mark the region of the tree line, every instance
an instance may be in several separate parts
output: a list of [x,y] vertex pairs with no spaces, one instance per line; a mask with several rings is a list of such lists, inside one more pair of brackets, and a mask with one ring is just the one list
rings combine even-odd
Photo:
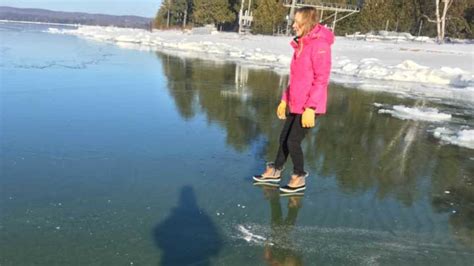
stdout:
[[[414,35],[450,37],[455,38],[467,38],[474,39],[474,1],[470,0],[323,0],[308,0],[304,2],[317,2],[358,5],[361,11],[342,20],[337,23],[336,34],[341,35],[357,32],[366,33],[371,31],[386,30],[402,32],[408,32]],[[233,31],[238,30],[238,16],[242,0],[163,0],[154,20],[154,26],[161,29],[168,28],[182,28],[212,24],[222,30]],[[282,6],[286,1],[291,2],[291,0],[252,0],[251,4],[254,20],[252,26],[252,32],[258,34],[273,34],[284,33],[287,27],[287,16],[289,12],[289,8]],[[322,21],[323,24],[332,25],[331,12],[325,11],[323,18],[331,17]],[[247,8],[248,0],[243,4]]]

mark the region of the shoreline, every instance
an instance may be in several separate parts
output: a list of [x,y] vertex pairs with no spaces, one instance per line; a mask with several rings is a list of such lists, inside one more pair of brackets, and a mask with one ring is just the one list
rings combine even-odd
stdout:
[[46,25],[67,26],[75,26],[77,27],[81,26],[85,26],[87,25],[79,24],[70,24],[62,23],[44,22],[26,21],[5,20],[0,20],[0,22],[5,23],[11,23],[28,24]]

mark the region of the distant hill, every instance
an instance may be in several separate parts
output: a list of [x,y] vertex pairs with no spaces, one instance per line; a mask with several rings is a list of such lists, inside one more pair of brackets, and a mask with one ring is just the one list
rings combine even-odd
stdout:
[[56,23],[89,25],[108,26],[112,26],[132,28],[140,28],[149,29],[153,18],[148,18],[136,16],[120,16],[100,14],[94,14],[75,12],[64,12],[41,9],[23,8],[19,8],[0,6],[0,20],[9,20],[22,21],[41,22]]

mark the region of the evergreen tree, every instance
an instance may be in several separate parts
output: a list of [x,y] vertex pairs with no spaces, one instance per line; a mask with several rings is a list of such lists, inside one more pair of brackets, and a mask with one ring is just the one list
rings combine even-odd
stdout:
[[174,0],[174,5],[172,9],[175,20],[177,23],[181,24],[182,27],[185,27],[188,22],[190,18],[190,14],[192,14],[192,0]]
[[416,16],[414,5],[414,0],[390,0],[389,3],[390,13],[393,13],[389,16],[393,18],[393,21],[389,21],[388,26],[388,30],[396,31],[401,32],[409,32],[413,33],[417,31],[417,25],[419,25],[419,21],[417,21]]
[[222,26],[224,23],[233,22],[236,18],[235,13],[231,11],[230,4],[228,0],[214,0],[214,7],[212,11],[214,20],[214,24]]
[[[346,19],[338,23],[337,32],[339,34],[353,33],[358,31],[364,33],[371,31],[384,30],[388,25],[388,30],[403,32],[409,32],[414,35],[418,35],[421,28],[421,35],[433,37],[437,36],[437,31],[436,24],[428,22],[428,18],[433,19],[436,9],[435,0],[365,0],[362,7],[361,12]],[[474,7],[474,3],[469,3],[463,0],[455,0],[448,10],[446,21],[446,36],[461,38],[472,38],[473,32],[472,11],[468,11]]]
[[169,1],[165,1],[167,0],[163,1],[155,17],[154,22],[154,27],[157,28],[163,28],[167,27],[167,22],[168,12],[170,9]]
[[206,24],[214,23],[211,11],[212,9],[214,0],[193,0],[194,7],[193,14],[193,21],[197,24],[203,25]]
[[470,22],[466,12],[474,8],[474,2],[468,4],[467,1],[454,1],[451,8],[448,11],[446,23],[446,35],[450,37],[459,38],[472,38],[472,34],[473,28],[472,29],[473,19],[471,14]]
[[464,13],[464,17],[466,20],[469,26],[470,34],[466,37],[469,38],[474,39],[474,3],[467,7]]
[[253,32],[258,33],[269,34],[274,34],[277,30],[278,26],[283,26],[285,21],[286,9],[283,5],[282,1],[278,0],[260,0],[254,13],[254,19]]
[[221,26],[225,23],[232,22],[236,19],[235,13],[230,8],[230,3],[226,0],[194,0],[194,8],[193,13],[194,23],[201,25],[210,24],[214,24],[217,26]]
[[175,27],[178,26],[178,27],[185,26],[191,17],[192,15],[192,0],[163,0],[160,8],[158,11],[154,21],[154,26],[157,28]]
[[397,19],[391,11],[392,1],[390,0],[365,0],[364,5],[359,15],[358,22],[360,31],[365,32],[371,31],[375,31],[385,29],[387,20],[391,21],[395,21]]

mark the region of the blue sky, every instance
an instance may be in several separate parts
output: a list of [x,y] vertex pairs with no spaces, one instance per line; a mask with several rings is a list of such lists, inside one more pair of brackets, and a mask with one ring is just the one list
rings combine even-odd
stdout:
[[1,0],[0,5],[4,6],[38,8],[48,9],[58,11],[72,11],[94,13],[99,13],[117,15],[135,15],[149,17],[154,17],[160,5],[161,0]]

